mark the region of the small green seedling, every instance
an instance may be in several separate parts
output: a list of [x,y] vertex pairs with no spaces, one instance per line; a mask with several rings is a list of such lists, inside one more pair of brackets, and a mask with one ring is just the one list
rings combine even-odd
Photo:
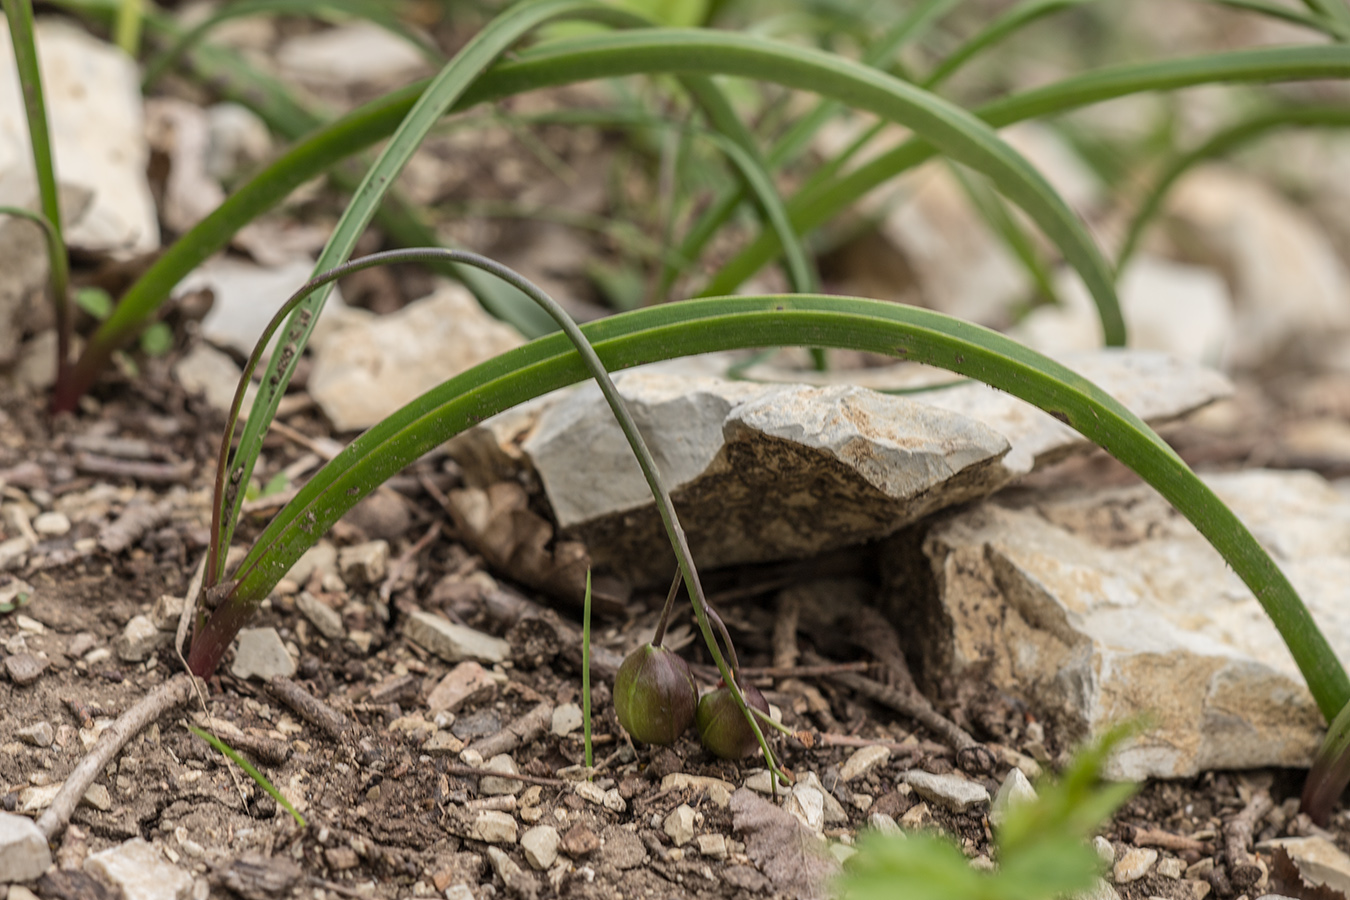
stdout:
[[188,724],[187,728],[191,733],[205,741],[242,769],[265,791],[285,809],[302,828],[307,826],[306,820],[267,778],[235,750],[212,733]]

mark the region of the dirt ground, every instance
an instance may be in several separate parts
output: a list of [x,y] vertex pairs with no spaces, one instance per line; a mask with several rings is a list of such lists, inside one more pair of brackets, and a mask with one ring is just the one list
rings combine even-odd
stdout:
[[[617,727],[604,676],[594,687],[598,794],[586,798],[558,773],[583,761],[580,731],[558,736],[548,723],[508,750],[524,780],[487,786],[457,755],[463,745],[502,739],[508,725],[531,712],[579,701],[580,677],[574,652],[502,620],[500,596],[548,607],[551,601],[498,579],[450,525],[435,496],[458,483],[454,462],[434,454],[394,481],[389,502],[358,507],[331,535],[339,546],[386,538],[397,563],[380,583],[349,584],[315,572],[306,586],[283,583],[252,624],[274,627],[300,658],[296,684],[348,722],[341,734],[322,728],[268,691],[229,674],[229,659],[209,685],[206,708],[215,728],[253,760],[310,821],[303,830],[249,779],[229,772],[222,758],[182,726],[206,721],[199,704],[167,716],[136,738],[99,780],[58,847],[63,866],[136,836],[151,841],[218,896],[282,896],[268,876],[306,897],[436,895],[458,882],[473,885],[472,896],[741,897],[798,894],[792,883],[775,883],[751,857],[757,834],[737,825],[725,792],[671,778],[674,773],[713,777],[738,789],[760,766],[715,760],[691,734],[670,748],[632,746]],[[42,671],[29,683],[0,680],[0,797],[4,810],[32,809],[46,786],[61,782],[109,720],[181,667],[167,642],[142,663],[124,662],[114,643],[132,616],[151,613],[162,594],[182,595],[206,541],[207,503],[220,417],[166,379],[162,361],[135,380],[115,379],[99,388],[80,416],[48,420],[36,396],[0,396],[0,470],[7,535],[46,512],[61,511],[72,527],[62,535],[43,535],[17,575],[35,587],[32,602],[0,618],[4,665],[23,655],[38,658]],[[957,767],[995,793],[1014,759],[1039,758],[1051,770],[1067,750],[1052,722],[1036,722],[1010,699],[975,685],[937,685],[936,707],[999,754],[957,754],[937,735],[830,676],[756,679],[789,727],[891,746],[890,760],[846,784],[838,770],[856,748],[777,741],[785,763],[799,778],[813,772],[839,803],[824,834],[846,844],[879,812],[907,824],[930,825],[955,835],[971,858],[990,854],[987,806],[960,814],[920,800],[902,780],[909,768],[944,774]],[[1125,899],[1240,895],[1227,879],[1222,830],[1260,792],[1269,791],[1274,807],[1256,824],[1255,837],[1322,833],[1296,811],[1301,771],[1210,773],[1191,781],[1146,784],[1103,832],[1119,856],[1136,847],[1154,846],[1163,860],[1142,880],[1116,886]],[[491,668],[489,686],[456,710],[449,726],[458,743],[431,753],[423,746],[436,727],[426,696],[452,667],[403,637],[403,621],[416,609],[435,609],[511,641],[511,659]],[[776,586],[812,570],[799,565],[709,574],[747,666],[773,665],[772,615]],[[1211,425],[1173,428],[1177,446],[1211,466],[1239,466],[1253,457],[1279,462],[1285,449]],[[550,823],[562,837],[559,863],[535,872],[516,843],[487,844],[473,822],[485,809],[504,813],[524,827]],[[269,443],[264,480],[307,452],[306,439],[326,436],[318,416],[303,409],[284,420],[293,430]],[[596,643],[624,649],[636,628],[650,627],[661,597],[637,595],[616,615],[598,621]],[[1038,477],[1058,484],[1115,482],[1129,476],[1114,461],[1096,455]],[[821,578],[873,578],[876,560],[866,548],[809,563]],[[301,586],[342,616],[346,639],[326,639],[296,607]],[[675,846],[662,824],[682,803],[694,810],[695,834],[725,838]],[[110,526],[146,504],[161,511],[117,549],[108,550]],[[1244,388],[1236,402],[1307,415],[1272,392]],[[1346,815],[1336,814],[1329,835],[1350,850]],[[1297,897],[1296,886],[1263,881],[1245,891],[1250,898],[1277,887]],[[1284,459],[1334,472],[1343,460]],[[491,863],[488,847],[501,849],[520,869]],[[578,625],[576,612],[561,608],[555,620]],[[265,520],[256,514],[247,520],[243,539]],[[32,728],[49,726],[45,746]],[[856,651],[836,662],[867,661]]]

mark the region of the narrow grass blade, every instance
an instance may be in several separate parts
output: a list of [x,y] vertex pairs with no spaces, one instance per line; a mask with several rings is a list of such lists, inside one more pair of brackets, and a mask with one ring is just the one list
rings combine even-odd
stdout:
[[[974,113],[995,129],[1033,118],[1060,114],[1080,107],[1138,93],[1173,90],[1205,84],[1287,82],[1350,77],[1350,46],[1304,46],[1235,51],[1159,62],[1108,67],[985,104]],[[789,199],[788,208],[795,228],[801,233],[820,226],[885,182],[933,157],[938,150],[925,140],[914,138],[841,176],[805,189]],[[774,234],[764,232],[714,274],[705,291],[711,293],[731,293],[779,251]]]
[[1001,197],[986,184],[964,172],[959,167],[949,166],[972,205],[996,237],[998,237],[1024,270],[1029,279],[1045,300],[1055,303],[1059,302],[1050,265],[1042,257],[1041,251],[1019,221],[1012,214]]
[[48,230],[49,264],[58,343],[56,367],[58,382],[62,379],[69,361],[70,334],[72,326],[70,304],[67,296],[68,262],[65,249],[58,188],[43,87],[35,39],[32,0],[4,0],[4,10],[7,18],[24,104],[38,190],[39,205]]
[[1305,13],[1293,7],[1266,0],[1208,0],[1213,4],[1257,13],[1302,26],[1328,35],[1338,40],[1345,41],[1350,34],[1350,23],[1319,15]]
[[1137,250],[1145,228],[1157,216],[1168,193],[1178,180],[1195,166],[1208,160],[1223,156],[1243,145],[1259,139],[1273,132],[1296,128],[1350,128],[1350,109],[1342,106],[1319,106],[1276,109],[1253,116],[1219,132],[1191,151],[1177,156],[1166,165],[1139,206],[1131,221],[1116,262],[1118,273],[1124,269]]
[[585,766],[589,771],[593,766],[590,673],[591,602],[592,594],[591,573],[588,568],[586,575],[585,590],[583,601],[582,652],[582,685],[584,760]]
[[[863,299],[799,295],[692,300],[615,315],[581,329],[609,372],[656,360],[721,350],[781,346],[825,346],[876,352],[933,365],[988,383],[1052,413],[1134,470],[1193,523],[1251,589],[1282,636],[1323,713],[1332,720],[1350,697],[1350,680],[1290,582],[1238,518],[1144,422],[1103,391],[1065,367],[997,333],[927,310]],[[472,425],[524,401],[585,378],[588,372],[562,335],[552,335],[504,354],[444,383],[363,434],[311,479],[261,534],[239,567],[234,597],[241,602],[220,606],[207,627],[234,633],[292,564],[355,503],[419,456]]]
[[119,4],[114,32],[114,40],[118,47],[134,59],[138,54],[140,41],[143,11],[143,0],[120,0]]
[[1024,0],[1006,10],[945,58],[929,74],[922,84],[930,90],[944,82],[971,60],[989,48],[1041,19],[1065,10],[1082,5],[1093,0]]
[[335,14],[364,19],[405,40],[419,51],[428,61],[439,65],[444,59],[439,50],[401,22],[389,5],[371,0],[241,0],[222,6],[191,29],[184,30],[172,44],[147,64],[142,82],[143,89],[148,89],[189,50],[200,43],[218,26],[233,19],[265,15],[287,15],[323,18]]
[[306,820],[265,776],[236,751],[213,734],[192,725],[186,725],[187,729],[196,736],[202,739],[237,765],[247,774],[280,805],[287,811],[302,828],[307,826]]

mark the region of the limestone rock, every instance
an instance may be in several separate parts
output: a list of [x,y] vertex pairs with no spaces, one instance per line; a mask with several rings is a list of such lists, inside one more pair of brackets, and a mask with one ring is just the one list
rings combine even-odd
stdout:
[[[172,372],[174,377],[188,394],[200,394],[212,408],[222,411],[228,411],[232,403],[237,386],[242,375],[242,369],[226,354],[205,343],[197,343],[181,358],[173,364]],[[247,411],[257,388],[250,386],[246,391],[243,409]]]
[[479,812],[472,826],[472,835],[477,839],[489,843],[501,843],[514,844],[517,839],[517,825],[515,819],[507,813],[495,810],[485,810]]
[[[1005,440],[977,423],[904,399],[846,386],[824,388],[732,382],[701,376],[631,373],[617,378],[618,387],[670,486],[696,556],[707,566],[800,557],[886,534],[939,507],[987,493],[993,464],[1008,448]],[[588,384],[546,411],[523,446],[540,476],[559,524],[585,540],[597,566],[607,566],[619,574],[649,579],[669,570],[664,537],[643,477],[599,390]]]
[[693,809],[686,804],[682,804],[665,817],[662,826],[665,833],[669,836],[676,847],[682,847],[695,837],[695,814]]
[[1280,838],[1263,842],[1257,848],[1267,851],[1278,847],[1286,852],[1294,863],[1301,877],[1314,888],[1323,886],[1350,896],[1350,858],[1328,839],[1318,836]]
[[121,889],[124,900],[186,900],[191,896],[193,879],[191,875],[166,861],[157,849],[143,839],[135,838],[115,847],[89,856],[84,863],[85,871]]
[[338,85],[390,88],[412,81],[427,69],[427,62],[414,46],[405,39],[370,22],[363,20],[289,38],[277,50],[277,61],[286,74],[310,86],[322,88]]
[[552,733],[560,737],[564,737],[582,727],[584,723],[582,710],[577,704],[569,703],[555,707],[552,718],[551,727]]
[[309,382],[309,391],[339,431],[368,427],[428,390],[478,363],[518,346],[524,341],[514,329],[488,316],[464,287],[445,282],[432,294],[411,303],[396,313],[382,317],[352,316],[349,325],[339,325],[329,333],[314,339],[315,363]]
[[496,683],[488,672],[476,662],[468,661],[456,665],[436,686],[427,697],[427,704],[432,712],[457,712],[467,704],[490,700],[496,693]]
[[345,636],[346,630],[340,613],[307,591],[301,591],[296,599],[296,607],[323,636],[332,640],[339,640]]
[[1037,793],[1020,769],[1012,768],[1000,786],[991,805],[990,820],[996,826],[1001,825],[1010,806],[1030,802],[1037,799]]
[[122,633],[114,640],[114,648],[119,658],[125,662],[139,662],[148,658],[162,645],[168,643],[169,636],[158,629],[148,616],[138,615],[129,620]]
[[51,745],[54,739],[54,732],[52,726],[45,720],[17,730],[15,735],[21,740],[36,747],[47,747]]
[[[64,235],[68,244],[86,250],[131,255],[151,251],[159,246],[158,218],[146,175],[149,152],[146,140],[139,76],[135,62],[114,46],[58,19],[41,19],[36,26],[36,40],[58,180],[62,188],[89,194],[91,199],[83,214],[66,223]],[[0,22],[0,205],[32,206],[37,194],[27,127],[8,28]]]
[[526,830],[521,836],[519,842],[525,854],[527,862],[536,870],[547,870],[557,860],[560,837],[556,829],[548,825],[539,825]]
[[375,540],[352,546],[342,548],[338,553],[338,570],[340,575],[347,584],[355,586],[365,586],[378,585],[385,577],[389,556],[389,544],[383,540]]
[[455,624],[435,614],[417,610],[410,614],[405,625],[405,632],[409,639],[448,662],[457,662],[468,659],[491,663],[503,662],[510,657],[510,644],[505,641],[464,626]]
[[47,667],[47,660],[30,653],[18,653],[4,658],[5,672],[16,686],[27,686],[37,681]]
[[1149,872],[1159,855],[1157,849],[1134,847],[1129,849],[1115,862],[1112,872],[1113,881],[1117,884],[1124,884],[1139,880]]
[[976,806],[990,802],[988,791],[981,785],[956,775],[936,775],[920,770],[910,770],[905,777],[905,782],[917,793],[930,802],[936,803],[954,811],[964,811]]
[[30,818],[0,811],[0,883],[28,882],[36,879],[51,866],[52,860],[47,841]]
[[839,776],[845,782],[849,782],[871,771],[878,766],[883,766],[889,761],[891,753],[888,747],[874,745],[860,748],[852,754],[848,760],[840,767]]
[[[929,621],[952,617],[919,645],[924,667],[953,675],[976,668],[993,687],[1025,697],[1040,714],[1057,717],[1076,739],[1147,710],[1154,727],[1115,755],[1107,770],[1112,778],[1188,777],[1212,768],[1307,767],[1322,737],[1322,719],[1282,641],[1252,595],[1203,537],[1150,487],[1138,486],[1038,500],[1029,508],[986,503],[936,526],[924,543],[941,595]],[[1343,586],[1350,578],[1350,500],[1313,473],[1251,470],[1204,479],[1268,548],[1309,607],[1338,656],[1350,655],[1350,631],[1344,625]]]
[[[479,790],[481,794],[490,795],[518,794],[524,787],[524,782],[514,779],[485,776],[480,779]],[[519,774],[519,770],[513,758],[508,754],[503,753],[494,756],[486,762],[483,768],[488,770],[513,774]]]
[[239,634],[235,658],[231,666],[231,674],[242,680],[254,678],[264,681],[279,675],[289,678],[296,673],[297,667],[275,628],[242,629]]

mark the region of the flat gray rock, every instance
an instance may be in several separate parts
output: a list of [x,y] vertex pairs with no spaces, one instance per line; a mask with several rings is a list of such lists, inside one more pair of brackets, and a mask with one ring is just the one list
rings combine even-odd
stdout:
[[919,770],[910,770],[905,775],[905,782],[917,793],[928,801],[958,812],[991,802],[988,790],[981,785],[956,775],[938,775]]
[[291,677],[296,673],[297,667],[276,630],[269,628],[241,629],[239,635],[235,658],[230,670],[232,675],[243,680],[251,678],[267,681],[276,676]]
[[404,629],[406,636],[415,643],[445,660],[452,663],[468,660],[491,663],[503,662],[510,657],[510,646],[508,642],[464,626],[452,623],[438,615],[419,610],[411,613],[406,621]]
[[[1077,738],[1147,712],[1153,727],[1116,754],[1107,771],[1112,778],[1189,777],[1212,768],[1308,767],[1323,735],[1324,723],[1284,644],[1252,594],[1196,529],[1148,486],[1037,498],[1032,506],[1014,507],[987,502],[937,525],[924,544],[938,588],[938,609],[915,613],[920,620],[940,624],[916,644],[930,673],[956,676],[973,670],[997,689],[1025,698],[1038,713],[1056,716]],[[1315,473],[1251,470],[1204,479],[1271,552],[1302,597],[1339,657],[1350,655],[1350,619],[1344,603],[1344,585],[1350,582],[1350,500]]]
[[193,878],[189,873],[168,862],[154,846],[139,837],[112,848],[92,855],[84,863],[84,870],[121,889],[124,900],[186,900],[192,893]]

